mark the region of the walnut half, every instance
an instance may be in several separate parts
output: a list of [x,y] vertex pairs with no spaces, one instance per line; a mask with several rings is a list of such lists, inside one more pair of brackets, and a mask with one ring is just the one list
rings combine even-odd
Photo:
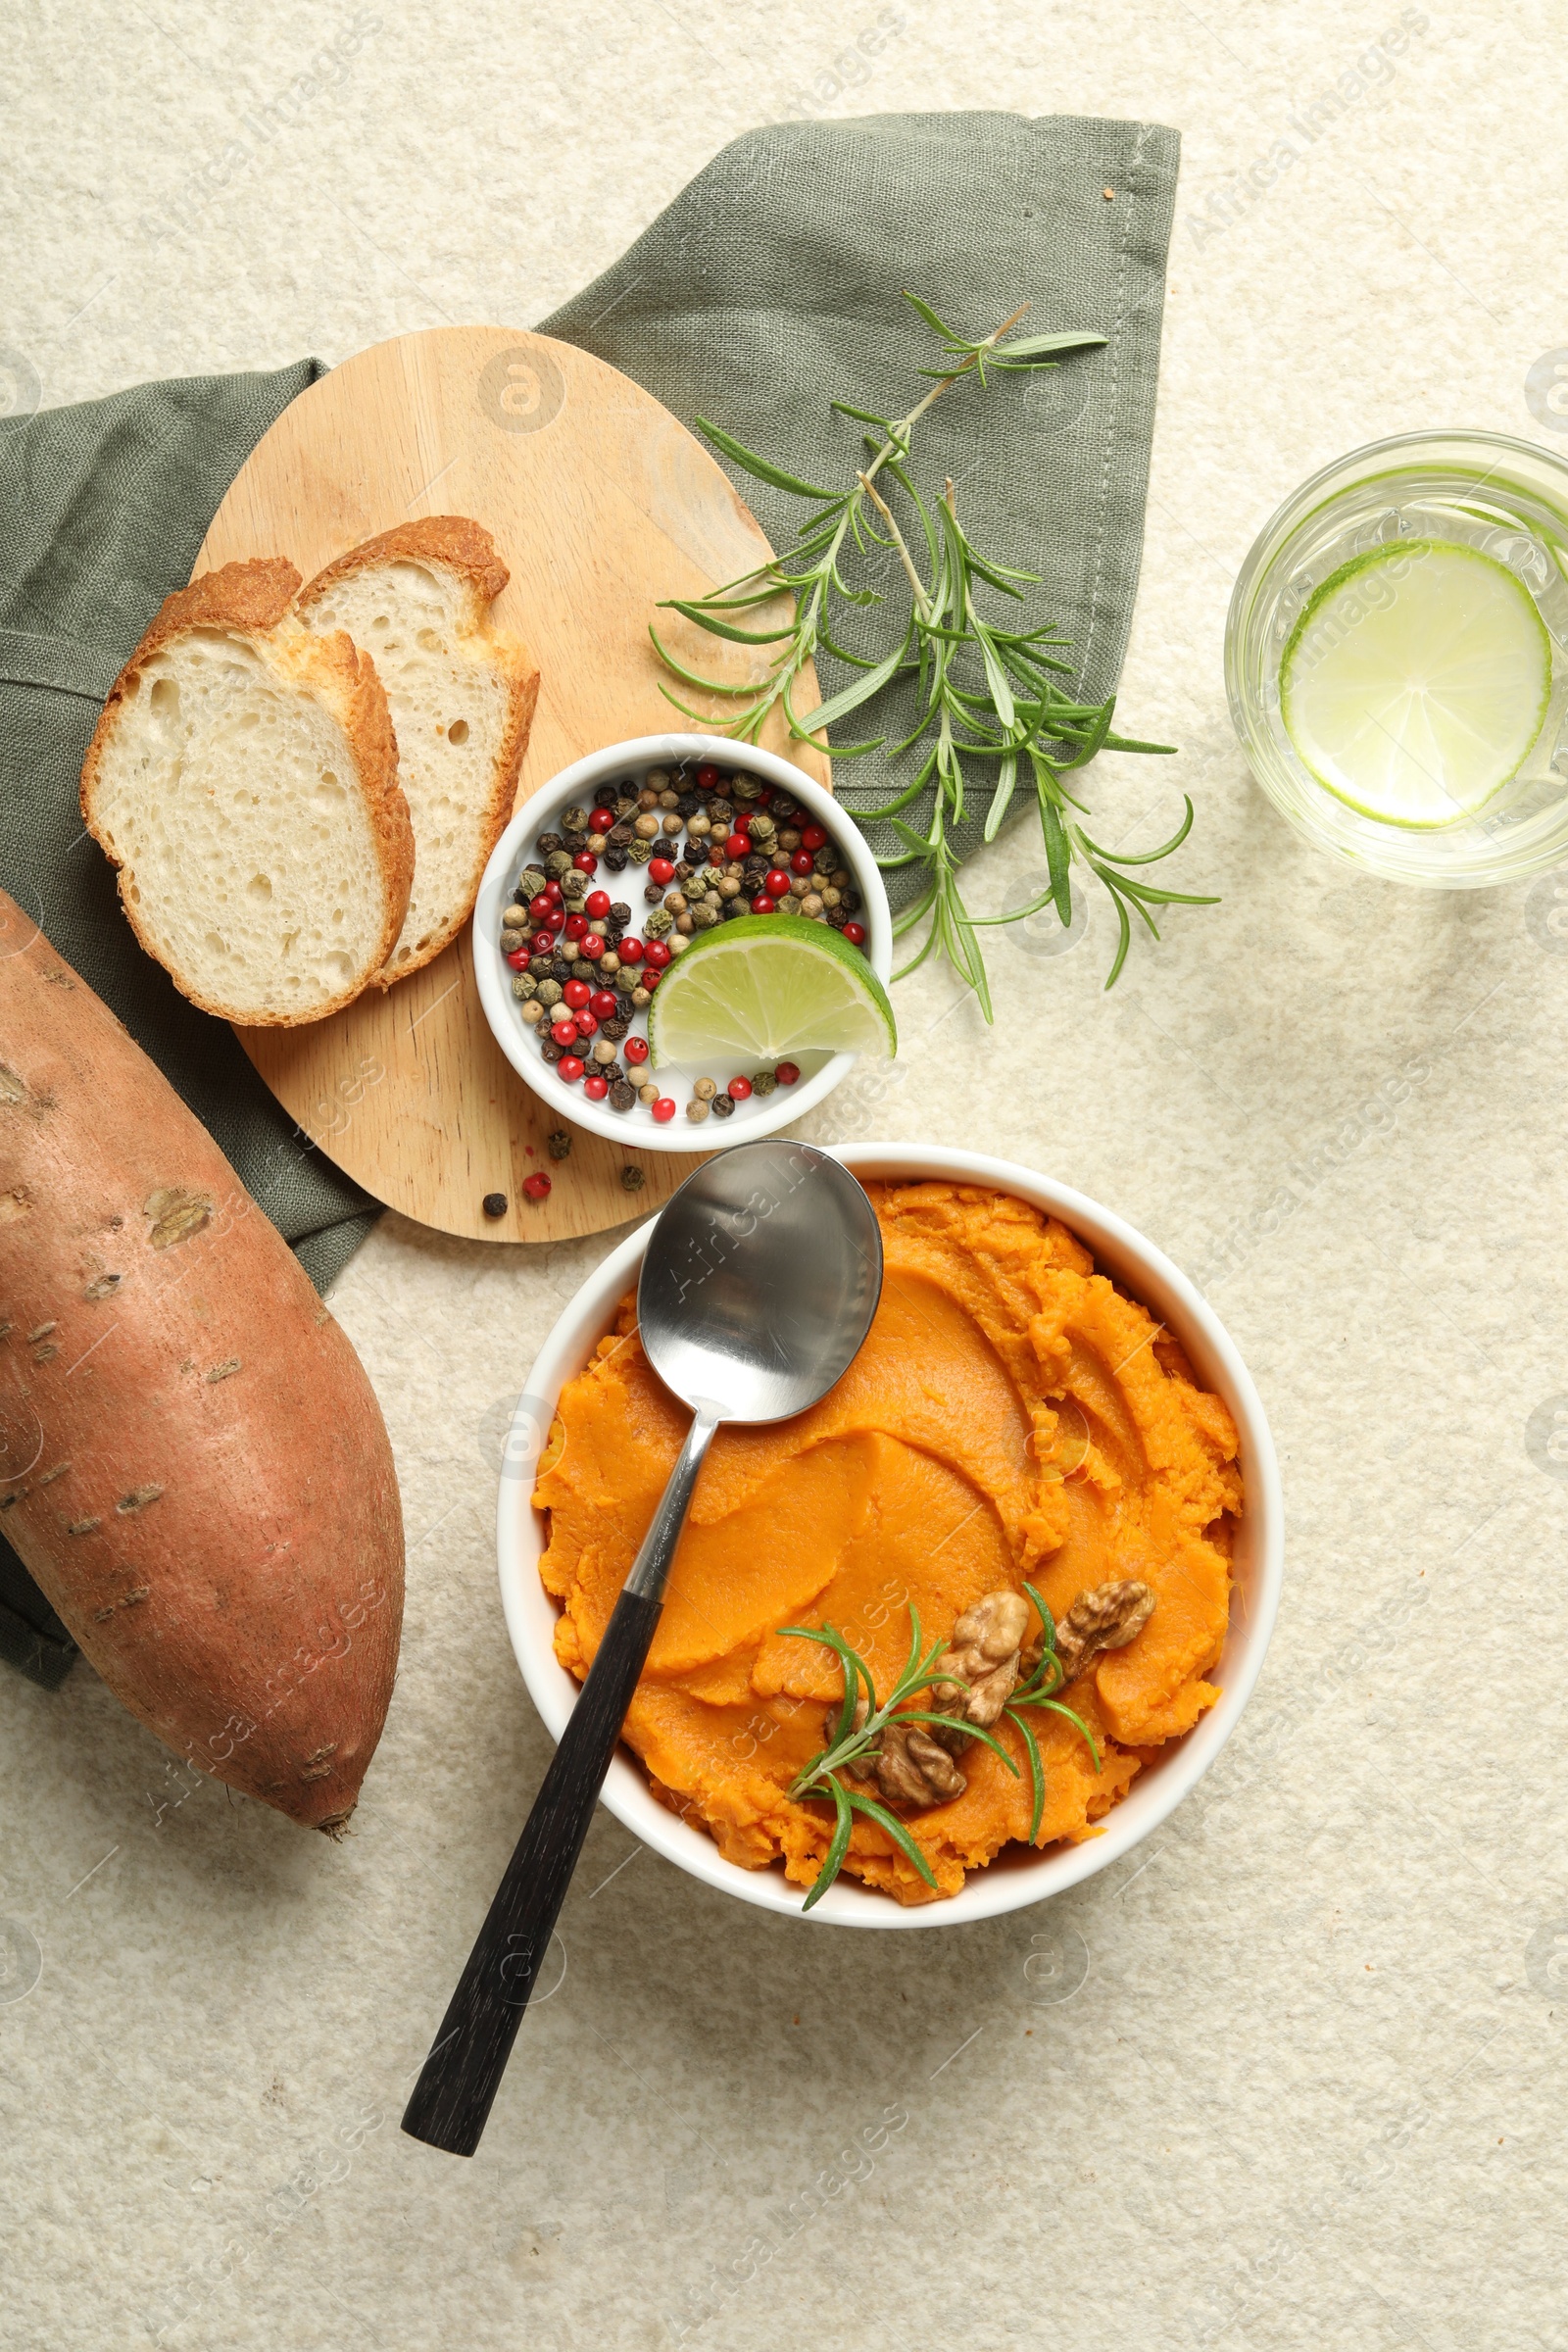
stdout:
[[[1148,1623],[1156,1602],[1152,1588],[1139,1580],[1116,1580],[1085,1591],[1056,1626],[1056,1652],[1061,1663],[1064,1683],[1076,1680],[1101,1652],[1128,1645]],[[1031,1647],[1028,1671],[1038,1663],[1043,1645],[1038,1640]]]

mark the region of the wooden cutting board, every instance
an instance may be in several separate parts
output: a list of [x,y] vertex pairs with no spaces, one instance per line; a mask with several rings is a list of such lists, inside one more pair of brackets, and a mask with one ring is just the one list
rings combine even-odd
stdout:
[[[543,677],[517,801],[590,750],[687,724],[663,698],[647,630],[660,599],[696,596],[754,567],[771,552],[756,521],[702,445],[642,388],[603,363],[556,340],[503,327],[451,327],[399,337],[350,359],[293,403],[255,449],[218,510],[194,569],[258,556],[287,556],[306,578],[361,540],[417,515],[467,514],[488,527],[512,575],[495,617],[528,642]],[[575,1129],[569,1157],[551,1162],[545,1138],[559,1122],[505,1061],[482,1015],[466,933],[433,963],[385,994],[372,989],[338,1015],[301,1029],[239,1029],[240,1041],[268,1085],[312,1140],[375,1198],[422,1223],[464,1238],[549,1242],[600,1230],[661,1203],[702,1157],[638,1150],[630,1117],[625,1148]],[[660,633],[687,665],[731,681],[760,673],[757,658],[663,613]],[[763,740],[825,785],[827,761],[772,729]],[[547,1202],[526,1200],[521,1180],[542,1168],[554,1178]],[[490,1193],[507,1196],[507,1215],[491,1221],[480,1205]],[[627,1165],[643,1169],[644,1186],[629,1192],[621,1178]]]

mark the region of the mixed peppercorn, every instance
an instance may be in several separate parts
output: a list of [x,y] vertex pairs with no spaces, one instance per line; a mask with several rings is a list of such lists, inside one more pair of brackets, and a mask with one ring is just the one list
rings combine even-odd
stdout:
[[[502,918],[501,946],[523,1021],[538,1038],[542,1057],[566,1084],[581,1084],[586,1099],[627,1113],[639,1103],[662,1125],[673,1118],[679,1105],[650,1078],[648,1042],[637,1026],[670,962],[692,937],[728,919],[789,915],[824,922],[863,950],[860,894],[832,835],[785,792],[745,773],[704,763],[652,769],[641,783],[625,779],[598,787],[591,806],[568,808],[555,830],[540,833]],[[786,1060],[771,1068],[734,1075],[723,1089],[707,1077],[698,1080],[684,1108],[692,1123],[731,1116],[738,1103],[799,1080],[799,1066]],[[645,911],[634,931],[632,906],[599,881],[600,871],[641,881]]]

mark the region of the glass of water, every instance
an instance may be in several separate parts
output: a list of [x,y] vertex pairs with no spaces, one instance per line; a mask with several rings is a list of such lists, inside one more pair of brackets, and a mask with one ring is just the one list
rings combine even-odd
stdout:
[[1527,442],[1478,431],[1444,431],[1390,439],[1353,452],[1311,478],[1279,509],[1256,540],[1235,584],[1225,633],[1226,685],[1234,726],[1264,792],[1294,825],[1336,858],[1385,877],[1442,888],[1482,887],[1538,873],[1568,860],[1568,464]]

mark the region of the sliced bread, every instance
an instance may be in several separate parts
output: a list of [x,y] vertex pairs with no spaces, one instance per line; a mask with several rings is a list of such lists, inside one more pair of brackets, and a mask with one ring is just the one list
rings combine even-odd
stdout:
[[291,612],[301,575],[287,561],[225,564],[168,599],[119,677],[102,713],[81,773],[81,805],[86,826],[119,869],[119,892],[136,935],[195,1004],[239,1024],[293,1025],[317,1020],[348,1004],[385,964],[404,924],[414,868],[414,841],[386,702],[374,665],[345,635],[314,635]]
[[409,804],[416,841],[415,874],[407,918],[378,983],[384,989],[434,959],[467,922],[490,852],[509,819],[538,690],[539,672],[522,642],[490,626],[490,607],[510,578],[487,530],[464,517],[439,516],[409,522],[360,545],[323,569],[300,592],[295,609],[309,629],[345,631],[373,660],[388,701],[398,746],[400,782]]

